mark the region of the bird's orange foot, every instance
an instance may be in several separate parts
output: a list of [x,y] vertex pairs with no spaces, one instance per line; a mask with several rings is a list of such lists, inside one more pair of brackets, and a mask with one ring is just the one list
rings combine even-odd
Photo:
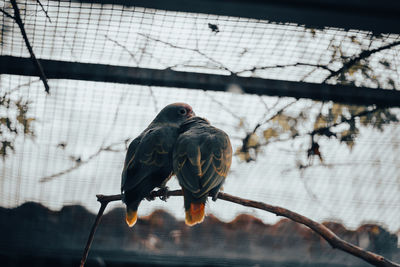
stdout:
[[159,195],[160,194],[159,198],[161,199],[159,200],[168,201],[166,200],[170,197],[168,196],[169,188],[166,186],[162,187],[158,190]]

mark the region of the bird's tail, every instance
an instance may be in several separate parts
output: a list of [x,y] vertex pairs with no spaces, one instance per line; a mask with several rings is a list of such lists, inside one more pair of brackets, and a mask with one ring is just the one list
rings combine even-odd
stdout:
[[135,224],[137,220],[137,210],[134,210],[128,207],[127,206],[126,215],[126,223],[127,223],[129,227],[133,227]]
[[203,222],[205,215],[205,203],[191,203],[189,209],[185,211],[186,215],[185,217],[185,221],[186,225],[191,226]]

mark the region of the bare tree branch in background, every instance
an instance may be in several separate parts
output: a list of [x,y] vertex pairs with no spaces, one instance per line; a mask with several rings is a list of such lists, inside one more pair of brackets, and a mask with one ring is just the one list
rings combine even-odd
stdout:
[[260,70],[272,69],[283,68],[292,67],[303,66],[307,66],[319,68],[324,69],[332,73],[335,71],[331,69],[327,66],[318,64],[314,64],[297,62],[298,63],[283,65],[279,65],[263,66],[259,67],[255,66],[255,67],[237,72],[236,74],[239,75],[246,72],[254,72]]
[[1,8],[0,9],[1,14],[2,13],[9,18],[13,19],[14,21],[15,19],[16,18],[9,13]]
[[103,146],[99,148],[96,152],[89,156],[86,160],[82,160],[80,157],[76,158],[73,158],[75,165],[69,168],[51,175],[43,177],[39,180],[41,183],[48,182],[60,176],[64,175],[73,171],[77,169],[90,162],[97,157],[103,152],[123,152],[127,149],[116,149],[113,147],[118,146],[125,144],[130,140],[128,139],[124,140],[124,141],[111,144],[107,146]]
[[120,47],[129,54],[136,64],[138,66],[139,66],[139,62],[140,63],[138,59],[137,60],[135,54],[130,51],[126,46],[113,39],[107,35],[105,35],[106,38],[117,45],[118,46]]
[[222,63],[214,59],[198,49],[199,48],[191,48],[180,46],[161,40],[142,33],[139,33],[137,34],[145,38],[153,41],[158,42],[171,47],[172,48],[190,51],[194,52],[200,55],[210,61],[216,64],[223,70],[227,71],[231,74],[233,74],[235,73],[228,68]]
[[[302,215],[284,208],[277,206],[270,205],[265,203],[241,198],[221,192],[217,195],[219,199],[234,203],[248,207],[259,209],[276,214],[276,215],[285,217],[293,221],[306,226],[328,242],[333,249],[338,249],[361,259],[373,265],[380,267],[400,267],[400,265],[387,259],[382,256],[363,249],[344,240],[339,237],[328,228],[322,224],[316,222]],[[109,202],[122,200],[122,195],[110,195],[112,196],[97,195],[97,199],[101,204],[99,211],[90,232],[82,257],[80,267],[84,267],[96,230],[99,224],[105,209]],[[150,198],[161,197],[182,196],[182,190],[166,191],[164,190],[159,190],[150,192]]]
[[37,2],[40,6],[42,10],[45,14],[50,23],[52,23],[51,19],[48,14],[48,13],[45,9],[41,2],[39,1],[41,0],[36,0]]
[[400,41],[397,41],[390,44],[385,45],[375,49],[367,50],[362,51],[360,54],[354,57],[345,63],[344,63],[342,67],[337,70],[333,72],[324,79],[323,83],[325,83],[330,79],[348,71],[349,69],[363,59],[365,59],[378,52],[400,45]]
[[16,0],[10,0],[14,10],[14,20],[17,24],[19,27],[24,40],[27,48],[29,52],[33,63],[36,67],[39,73],[41,79],[44,85],[46,93],[50,94],[50,88],[47,82],[47,79],[42,66],[41,65],[39,61],[36,57],[33,50],[26,33],[24,25],[20,16],[20,13]]

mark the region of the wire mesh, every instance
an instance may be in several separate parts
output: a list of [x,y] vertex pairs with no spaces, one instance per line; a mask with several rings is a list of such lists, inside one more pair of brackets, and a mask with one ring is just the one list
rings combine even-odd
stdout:
[[[280,24],[252,19],[166,11],[116,5],[104,5],[62,1],[42,1],[51,21],[46,16],[36,1],[19,1],[27,33],[38,58],[82,62],[226,74],[235,73],[241,75],[275,79],[321,83],[331,72],[318,66],[329,66],[333,71],[343,66],[341,59],[357,55],[366,49],[374,49],[400,40],[399,36],[392,34],[378,37],[363,31],[348,31],[330,28],[319,30],[291,24]],[[217,92],[69,80],[50,80],[51,95],[45,95],[39,78],[7,75],[0,75],[0,92],[14,99],[29,100],[29,116],[35,118],[34,124],[35,138],[18,136],[15,141],[14,152],[1,162],[0,206],[9,208],[18,206],[28,201],[40,202],[54,211],[68,205],[79,204],[93,212],[98,210],[95,194],[115,194],[120,192],[120,177],[127,144],[143,130],[162,107],[173,102],[188,102],[198,115],[208,118],[212,124],[224,130],[230,135],[235,152],[242,144],[243,138],[262,120],[294,100],[287,98],[262,97],[225,92]],[[380,131],[374,128],[371,120],[368,127],[361,126],[355,145],[350,149],[345,143],[326,138],[319,141],[325,162],[303,169],[299,168],[299,162],[306,162],[310,135],[305,135],[293,140],[265,145],[255,161],[246,164],[236,155],[223,191],[235,195],[285,207],[320,222],[329,220],[343,223],[347,228],[354,229],[365,223],[377,223],[393,233],[400,230],[400,159],[400,141],[399,122],[392,122]],[[350,77],[356,85],[386,88],[399,88],[399,46],[372,54],[368,59],[375,78],[365,79],[361,72],[354,72]],[[17,25],[4,15],[2,21],[0,54],[21,57],[29,57]],[[272,214],[218,201],[207,203],[207,213],[229,222],[242,213],[252,214],[267,223],[275,223],[280,219]],[[184,217],[182,198],[171,198],[165,203],[159,200],[143,203],[138,211],[140,216],[148,215],[156,209],[164,209],[180,220]],[[305,107],[314,115],[321,111],[320,104],[307,100],[298,100],[288,111],[296,115]],[[314,123],[311,117],[302,127],[305,133]],[[12,14],[12,8],[8,2],[2,1],[1,7]],[[180,187],[174,178],[168,186],[173,189]],[[4,116],[16,111],[2,109],[0,115]],[[399,116],[399,109],[390,110]],[[390,62],[390,67],[381,62]]]
[[[353,30],[349,31],[332,28],[327,28],[322,30],[307,28],[293,24],[278,24],[260,20],[202,14],[165,11],[145,8],[81,3],[66,1],[43,1],[44,6],[52,22],[48,19],[36,1],[21,1],[20,6],[28,36],[39,58],[61,60],[163,69],[170,68],[178,70],[220,73],[236,73],[274,79],[321,83],[329,73],[326,69],[315,67],[321,64],[337,70],[342,64],[342,59],[356,55],[365,50],[375,49],[387,44],[399,41],[399,35],[393,34],[375,36],[369,32]],[[369,59],[375,75],[381,83],[363,81],[365,86],[389,88],[398,88],[399,74],[399,46],[373,54]],[[2,42],[1,55],[29,56],[17,25],[10,18],[3,16]],[[4,9],[12,13],[11,5],[3,1]],[[391,63],[391,68],[379,63],[382,59]],[[257,71],[246,71],[255,67]],[[297,63],[302,65],[291,66]],[[356,83],[361,83],[359,78]]]

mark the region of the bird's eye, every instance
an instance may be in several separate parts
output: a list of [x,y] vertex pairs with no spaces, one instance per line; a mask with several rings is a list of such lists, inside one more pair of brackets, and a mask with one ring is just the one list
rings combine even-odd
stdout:
[[179,114],[184,115],[188,114],[187,113],[186,109],[183,108],[179,110]]

